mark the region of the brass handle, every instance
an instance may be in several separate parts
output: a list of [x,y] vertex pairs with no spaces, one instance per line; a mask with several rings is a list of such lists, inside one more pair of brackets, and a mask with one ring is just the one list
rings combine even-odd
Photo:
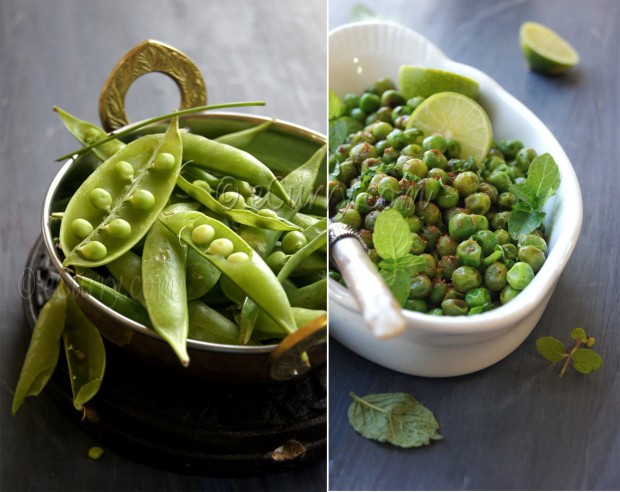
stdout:
[[[284,381],[302,375],[312,368],[324,362],[326,358],[327,316],[322,315],[299,329],[285,338],[271,354],[271,376],[273,380]],[[315,354],[310,350],[316,346],[320,346]]]
[[105,130],[110,131],[127,125],[129,121],[125,109],[125,97],[132,83],[142,75],[153,72],[159,72],[169,76],[176,82],[181,94],[181,109],[205,105],[207,101],[207,90],[202,76],[198,68],[190,58],[180,51],[164,43],[154,40],[146,40],[129,51],[119,62],[111,72],[102,90],[99,100],[99,109],[100,119]]

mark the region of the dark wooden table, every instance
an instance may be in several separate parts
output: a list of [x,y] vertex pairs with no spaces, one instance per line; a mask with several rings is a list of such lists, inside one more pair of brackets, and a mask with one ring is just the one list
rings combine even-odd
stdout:
[[[2,492],[41,490],[286,490],[313,491],[326,489],[326,465],[324,461],[299,470],[255,478],[230,479],[190,476],[167,472],[134,462],[109,449],[98,462],[86,457],[89,447],[99,444],[69,421],[46,395],[29,399],[14,418],[11,414],[11,401],[29,339],[18,286],[28,253],[40,232],[40,210],[44,193],[59,165],[52,159],[74,149],[76,144],[52,111],[55,104],[84,119],[98,122],[98,94],[115,63],[131,48],[147,38],[154,38],[179,48],[195,61],[206,80],[210,103],[264,99],[268,106],[244,111],[272,116],[326,133],[326,4],[322,0],[299,2],[276,0],[251,2],[235,0],[217,2],[158,0],[150,1],[4,0],[0,1],[0,266],[2,273],[0,283],[0,488]],[[147,75],[132,86],[127,97],[128,115],[133,121],[169,111],[178,106],[179,98],[175,84],[165,76]]]
[[[496,365],[473,375],[446,379],[428,379],[400,374],[366,361],[332,339],[330,343],[330,486],[332,490],[542,490],[618,490],[620,486],[620,353],[619,251],[620,235],[617,207],[620,197],[620,172],[616,144],[620,140],[619,97],[620,2],[609,0],[516,1],[388,0],[374,3],[375,13],[382,18],[399,21],[426,36],[452,59],[480,68],[530,108],[553,132],[569,156],[580,181],[584,205],[584,220],[579,242],[541,321],[519,349]],[[349,426],[346,414],[350,403],[349,390],[359,395],[395,391],[409,392],[434,411],[445,439],[422,449],[405,450],[365,440]],[[525,20],[534,20],[552,27],[569,39],[582,56],[579,68],[563,77],[549,78],[526,71],[518,43],[518,28]],[[570,329],[581,325],[595,337],[605,365],[597,372],[585,377],[573,371],[559,381],[557,366],[552,367],[536,353],[535,338],[550,334],[568,342]],[[330,2],[330,29],[350,21],[355,0]]]

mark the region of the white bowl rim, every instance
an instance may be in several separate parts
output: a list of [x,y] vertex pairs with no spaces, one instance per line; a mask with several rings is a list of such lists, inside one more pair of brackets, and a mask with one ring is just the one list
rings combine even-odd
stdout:
[[[435,45],[425,37],[416,31],[396,22],[368,20],[345,24],[332,29],[329,34],[330,39],[340,33],[352,30],[385,26],[405,32],[409,35],[417,37],[421,43],[427,44],[438,56],[443,57],[446,66],[465,67],[469,72],[476,73],[485,82],[485,86],[490,88],[505,98],[534,125],[555,148],[553,156],[560,169],[563,186],[567,187],[573,192],[572,200],[563,205],[571,209],[575,219],[572,228],[563,228],[557,238],[556,245],[550,252],[545,263],[534,279],[527,287],[527,295],[519,295],[510,302],[493,310],[473,316],[433,316],[403,309],[402,313],[408,321],[406,333],[434,336],[439,335],[463,335],[469,333],[488,333],[499,332],[508,328],[526,317],[534,308],[550,289],[553,289],[572,253],[580,233],[583,213],[582,197],[577,177],[568,157],[555,137],[537,116],[488,75],[474,67],[456,62],[450,59]],[[334,280],[330,278],[328,310],[332,308],[332,302],[352,311],[360,311],[351,292]]]

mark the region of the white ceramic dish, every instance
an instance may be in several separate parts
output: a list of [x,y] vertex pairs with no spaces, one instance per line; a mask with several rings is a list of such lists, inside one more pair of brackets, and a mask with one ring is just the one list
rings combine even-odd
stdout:
[[329,38],[329,86],[341,97],[348,92],[360,93],[378,78],[386,76],[397,82],[398,67],[405,64],[425,66],[447,70],[473,78],[480,83],[479,101],[488,113],[492,123],[495,139],[517,138],[540,153],[549,152],[554,158],[561,172],[561,184],[557,194],[545,206],[547,229],[550,233],[548,257],[545,264],[525,290],[508,304],[489,312],[469,317],[436,317],[409,311],[403,311],[408,323],[406,331],[395,339],[377,340],[365,326],[354,299],[348,291],[335,281],[330,280],[329,291],[330,334],[353,351],[378,364],[408,374],[433,377],[443,377],[467,374],[487,367],[506,357],[520,345],[536,326],[553,293],[556,284],[571,255],[579,235],[582,219],[582,202],[579,183],[567,155],[546,126],[529,110],[486,74],[472,67],[451,61],[435,46],[419,34],[399,24],[387,22],[363,22],[343,26],[331,32]]

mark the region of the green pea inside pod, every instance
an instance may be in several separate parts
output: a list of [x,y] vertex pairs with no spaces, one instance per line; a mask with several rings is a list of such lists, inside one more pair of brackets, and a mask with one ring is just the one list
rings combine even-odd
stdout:
[[[280,326],[290,333],[296,330],[295,322],[287,296],[281,284],[264,260],[240,237],[233,231],[219,221],[199,212],[191,211],[183,211],[176,213],[161,213],[159,220],[191,248],[205,258],[221,271],[222,275],[240,289]],[[212,226],[214,233],[214,240],[206,247],[195,243],[192,238],[193,231],[204,225]],[[230,262],[229,257],[237,253],[244,253],[248,259],[237,254]]]
[[[166,204],[173,190],[180,170],[182,146],[178,130],[178,119],[173,119],[165,134],[144,136],[127,145],[99,166],[82,184],[74,194],[66,207],[60,229],[60,244],[65,256],[63,265],[89,268],[104,265],[124,254],[142,239]],[[170,156],[174,157],[174,166],[162,165],[160,161],[170,161]],[[86,221],[93,227],[86,236]]]

